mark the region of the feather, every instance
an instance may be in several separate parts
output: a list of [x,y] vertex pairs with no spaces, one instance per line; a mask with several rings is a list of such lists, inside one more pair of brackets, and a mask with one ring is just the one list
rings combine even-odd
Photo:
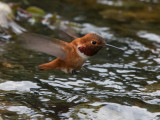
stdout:
[[69,47],[67,42],[53,38],[49,38],[49,37],[37,34],[29,33],[25,33],[21,35],[20,38],[23,43],[23,44],[25,48],[34,50],[45,53],[51,55],[55,56],[61,59],[62,60],[64,60],[66,56],[67,51],[66,51],[63,49]]

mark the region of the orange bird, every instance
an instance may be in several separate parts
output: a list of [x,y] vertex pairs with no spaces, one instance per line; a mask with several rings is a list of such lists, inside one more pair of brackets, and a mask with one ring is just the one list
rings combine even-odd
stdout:
[[70,43],[60,40],[56,39],[52,39],[45,36],[34,34],[23,34],[23,38],[24,44],[26,48],[38,51],[52,55],[58,57],[52,61],[38,66],[39,69],[44,70],[55,69],[63,71],[66,73],[74,73],[78,70],[80,70],[87,59],[96,54],[99,50],[107,45],[113,47],[117,48],[117,47],[107,44],[106,43],[104,39],[102,37],[95,33],[89,33],[84,36],[80,38],[76,38],[72,41]]

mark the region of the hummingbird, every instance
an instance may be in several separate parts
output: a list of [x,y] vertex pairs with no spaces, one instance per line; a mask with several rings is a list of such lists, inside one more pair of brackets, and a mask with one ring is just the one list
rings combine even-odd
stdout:
[[[46,36],[35,34],[31,34],[33,33],[29,34],[23,34],[23,36],[24,46],[28,49],[30,49],[45,53],[57,57],[57,58],[50,62],[39,65],[38,68],[41,70],[46,70],[53,69],[60,70],[66,73],[72,73],[72,74],[76,73],[76,71],[80,70],[85,62],[92,56],[96,54],[98,51],[104,47],[108,46],[117,48],[117,47],[111,45],[106,43],[106,41],[99,35],[95,33],[89,33],[84,36],[80,38],[78,38],[74,36],[74,40],[70,42],[65,42],[65,41],[53,38],[50,38]],[[119,48],[117,49],[119,49],[122,50]]]

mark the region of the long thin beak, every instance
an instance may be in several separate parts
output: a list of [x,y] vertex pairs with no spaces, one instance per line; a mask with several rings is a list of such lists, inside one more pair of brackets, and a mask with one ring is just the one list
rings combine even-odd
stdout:
[[124,50],[115,46],[108,44],[105,45],[111,47],[121,50],[124,51]]

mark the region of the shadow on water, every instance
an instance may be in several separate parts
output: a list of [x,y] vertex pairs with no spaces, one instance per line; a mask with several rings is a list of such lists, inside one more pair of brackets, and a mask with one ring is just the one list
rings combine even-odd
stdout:
[[[1,61],[0,66],[0,114],[3,119],[9,119],[16,120],[25,119],[42,120],[73,119],[81,119],[104,120],[108,118],[107,120],[158,120],[160,115],[160,91],[159,87],[160,73],[160,58],[159,54],[160,50],[159,13],[160,5],[158,0],[137,0],[133,1],[127,0],[98,0],[88,1],[84,0],[80,1],[69,0],[59,1],[53,1],[49,0],[41,1],[22,0],[21,5],[24,9],[30,6],[36,6],[42,9],[47,13],[56,13],[61,19],[61,21],[70,22],[74,25],[81,26],[79,32],[82,35],[91,32],[95,32],[103,36],[108,43],[124,49],[122,52],[113,48],[108,47],[101,50],[98,54],[87,61],[84,65],[86,71],[82,71],[78,72],[78,75],[64,74],[63,72],[54,70],[44,71],[40,71],[35,67],[38,65],[52,60],[56,58],[42,53],[27,50],[18,44],[18,35],[13,35],[11,39],[4,43],[4,47],[0,54]],[[29,21],[23,22],[18,22],[30,32],[40,33],[54,37],[58,35],[56,32],[45,24],[38,22],[32,25]],[[11,2],[13,1],[6,0],[6,2]],[[20,1],[14,0],[15,3]]]

